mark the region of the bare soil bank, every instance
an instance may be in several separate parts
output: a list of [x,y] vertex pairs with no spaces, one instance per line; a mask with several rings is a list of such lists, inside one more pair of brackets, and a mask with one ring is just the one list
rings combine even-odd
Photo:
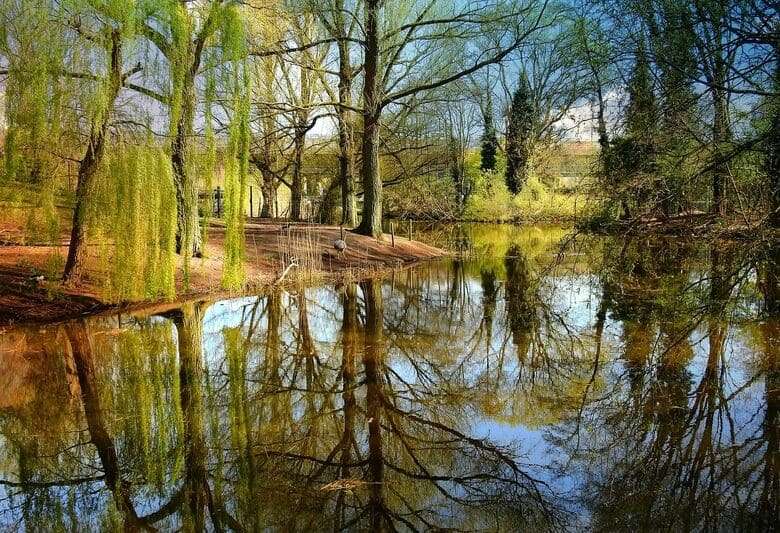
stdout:
[[[443,250],[397,236],[393,247],[389,234],[378,240],[344,231],[347,250],[340,252],[334,248],[334,242],[342,236],[341,228],[333,226],[261,221],[253,218],[245,227],[246,241],[245,263],[247,292],[260,291],[272,285],[322,281],[336,282],[367,277],[395,268],[407,266],[446,255]],[[27,246],[8,244],[0,246],[0,324],[54,322],[91,314],[158,304],[162,302],[138,302],[112,303],[101,299],[100,290],[105,274],[97,269],[98,257],[90,257],[86,277],[80,285],[70,288],[63,287],[51,272],[52,258],[67,253],[67,241],[58,246]],[[177,274],[177,301],[209,296],[214,297],[227,295],[221,286],[224,228],[214,223],[210,229],[205,257],[192,259],[189,288],[184,287],[180,268]],[[290,263],[298,265],[287,268]],[[46,279],[38,280],[44,274]]]

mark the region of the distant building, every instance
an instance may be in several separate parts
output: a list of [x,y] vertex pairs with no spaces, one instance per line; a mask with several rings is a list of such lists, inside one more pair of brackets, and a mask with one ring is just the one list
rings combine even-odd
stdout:
[[[598,107],[595,100],[586,101],[572,107],[563,119],[555,125],[564,132],[564,137],[569,140],[584,142],[597,142],[598,138],[597,125]],[[605,95],[607,129],[611,136],[618,127],[618,114],[623,96],[622,92],[611,91]]]

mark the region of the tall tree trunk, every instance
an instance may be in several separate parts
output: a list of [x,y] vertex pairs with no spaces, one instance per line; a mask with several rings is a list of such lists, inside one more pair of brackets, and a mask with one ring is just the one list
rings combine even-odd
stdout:
[[296,128],[294,139],[294,148],[291,185],[291,219],[295,221],[302,221],[303,193],[303,179],[302,172],[303,156],[306,132],[305,127],[301,129],[300,124]]
[[363,101],[364,108],[363,117],[362,167],[361,174],[364,196],[362,219],[357,232],[364,235],[378,237],[382,236],[382,184],[379,166],[379,140],[381,109],[378,73],[380,52],[378,19],[380,0],[365,0],[365,47]]
[[[202,253],[201,233],[198,227],[199,223],[197,202],[198,196],[197,180],[190,172],[191,141],[193,134],[197,92],[196,79],[199,71],[206,42],[216,31],[216,23],[223,6],[221,1],[212,0],[202,26],[194,38],[188,37],[185,42],[172,42],[169,48],[164,51],[173,68],[183,60],[175,56],[179,50],[185,53],[181,85],[175,87],[179,92],[178,96],[181,107],[175,127],[171,149],[171,160],[173,168],[177,203],[176,251],[182,255],[200,257]],[[193,27],[195,23],[188,0],[178,0],[180,13],[187,19],[185,25]]]
[[195,108],[195,73],[198,68],[195,63],[199,64],[199,60],[193,63],[194,70],[190,70],[185,74],[182,86],[181,105],[180,115],[177,122],[171,150],[171,159],[173,170],[177,204],[177,216],[176,249],[177,253],[188,256],[201,256],[201,241],[198,226],[197,187],[193,176],[191,176],[188,168],[189,160],[190,140],[193,134],[193,127]]
[[349,44],[347,40],[347,30],[343,18],[344,0],[336,0],[334,21],[336,29],[339,35],[338,47],[339,57],[339,84],[338,91],[340,104],[337,108],[339,139],[339,169],[341,185],[342,207],[342,224],[352,227],[357,226],[357,211],[354,184],[354,128],[352,120],[352,112],[349,108],[352,104],[352,83],[353,73],[349,53]]
[[294,137],[293,141],[294,147],[291,187],[291,218],[295,221],[302,221],[305,186],[302,170],[306,139],[306,135],[313,125],[309,123],[309,111],[307,106],[312,102],[312,85],[309,71],[302,67],[299,72],[300,90],[300,107],[295,114]]
[[[354,131],[350,116],[343,117],[339,116],[339,139],[340,145],[339,168],[341,187],[342,215],[342,224],[352,227],[357,226],[357,209],[355,191],[354,166],[354,152],[353,148],[354,140]],[[349,112],[345,110],[338,114],[348,114]]]
[[276,162],[273,154],[275,139],[273,132],[273,121],[267,117],[262,120],[266,131],[263,141],[262,150],[260,154],[255,155],[252,159],[253,163],[259,171],[262,177],[262,181],[260,186],[262,195],[262,205],[259,214],[260,218],[271,218],[276,216],[276,195],[278,184],[278,180],[274,170]]
[[[276,193],[278,185],[278,180],[275,170],[277,163],[275,155],[275,150],[277,143],[275,114],[271,106],[265,106],[261,109],[262,141],[260,153],[253,161],[261,173],[262,177],[261,189],[263,202],[260,212],[260,218],[270,218],[277,216],[276,209]],[[276,62],[271,59],[265,59],[262,68],[260,82],[261,98],[268,102],[275,102],[274,86],[276,75]]]
[[107,94],[106,108],[103,113],[98,114],[97,122],[92,124],[87,149],[85,155],[79,164],[76,194],[76,204],[74,209],[68,255],[63,275],[63,280],[67,285],[77,282],[82,275],[86,256],[86,210],[88,202],[88,195],[93,187],[94,180],[104,154],[106,138],[114,104],[123,83],[122,68],[122,47],[120,30],[116,29],[111,34],[111,46],[109,64],[109,88]]
[[[720,86],[713,88],[713,102],[714,106],[713,129],[714,160],[712,176],[712,203],[711,210],[713,214],[722,215],[724,211],[724,185],[728,179],[728,169],[724,152],[727,144],[731,139],[728,115],[728,105],[725,92]],[[723,83],[725,76],[720,79],[717,84]]]
[[[770,103],[771,121],[770,131],[768,135],[767,172],[769,178],[771,199],[770,204],[771,213],[768,222],[775,228],[780,228],[780,37],[775,37],[773,45],[774,67],[774,95]],[[780,24],[777,24],[775,34],[780,36]]]
[[597,127],[598,141],[602,155],[609,148],[609,139],[606,122],[605,113],[605,108],[606,104],[604,100],[603,92],[599,81],[597,81],[598,86],[597,89],[598,109],[597,114]]

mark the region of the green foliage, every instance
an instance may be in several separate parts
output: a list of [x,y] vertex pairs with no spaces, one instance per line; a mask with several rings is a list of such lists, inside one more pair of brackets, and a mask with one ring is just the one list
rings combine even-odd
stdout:
[[226,226],[222,280],[223,288],[237,290],[243,287],[245,275],[244,268],[244,213],[245,193],[248,183],[250,90],[249,75],[245,64],[241,63],[236,66],[234,85],[234,115],[230,127],[227,158],[225,166],[225,214],[224,218]]
[[[204,109],[205,139],[205,155],[204,160],[201,166],[202,172],[202,176],[201,185],[203,190],[210,193],[213,189],[217,153],[216,140],[213,124],[214,121],[212,108],[216,93],[216,81],[213,68],[208,68],[206,76],[206,83]],[[201,239],[204,256],[205,253],[211,214],[213,209],[210,203],[203,210],[201,221]]]
[[187,7],[179,2],[169,0],[166,4],[165,14],[171,36],[170,68],[169,133],[173,136],[179,124],[181,117],[184,99],[190,96],[184,94],[185,80],[189,66],[190,54],[190,42],[193,22],[188,12]]
[[492,98],[489,91],[488,94],[487,103],[484,113],[484,129],[481,142],[480,161],[480,169],[483,171],[493,171],[496,167],[496,157],[498,150],[498,139],[496,133],[494,122]]
[[114,301],[133,300],[148,298],[172,297],[175,292],[174,276],[175,264],[175,218],[176,208],[170,159],[163,150],[152,146],[127,146],[111,152],[102,169],[89,207],[88,228],[94,238],[103,244],[103,255],[109,275],[105,288],[107,298]]
[[539,174],[531,172],[522,190],[512,198],[512,208],[513,218],[525,220],[550,220],[554,221],[573,220],[580,216],[582,211],[586,206],[586,199],[580,192],[560,192],[555,187],[544,183],[540,178]]
[[660,11],[660,28],[658,38],[654,43],[656,56],[664,59],[658,62],[660,70],[661,88],[663,99],[663,113],[664,131],[672,142],[681,135],[689,136],[695,124],[694,113],[696,98],[693,88],[693,81],[697,75],[697,67],[694,55],[694,36],[688,4],[668,0],[659,3]]
[[[654,151],[652,143],[639,138],[625,137],[615,137],[602,155],[603,169],[601,176],[602,185],[608,195],[618,202],[622,202],[627,206],[629,201],[634,206],[643,206],[648,202],[646,181],[655,179],[652,174],[654,167]],[[623,214],[628,217],[632,211]]]
[[512,196],[507,188],[505,181],[500,173],[487,171],[479,173],[475,180],[473,189],[464,213],[465,218],[470,220],[491,221],[509,221],[512,217]]
[[65,59],[66,42],[61,29],[50,20],[52,7],[46,2],[33,0],[7,6],[14,23],[3,30],[0,45],[0,55],[6,58],[8,74],[5,80],[5,117],[8,125],[6,133],[0,182],[9,186],[9,190],[19,190],[27,184],[32,192],[27,199],[30,203],[25,230],[27,242],[53,242],[59,239],[59,216],[55,206],[60,186],[58,171],[62,162],[54,155],[55,143],[62,135],[62,117],[67,108],[58,74]]
[[251,85],[250,70],[246,62],[247,48],[247,23],[233,4],[225,4],[214,16],[214,24],[218,29],[219,45],[212,60],[215,64],[207,76],[206,95],[206,150],[205,187],[210,190],[216,154],[211,108],[216,92],[217,79],[215,70],[218,63],[228,64],[223,70],[222,84],[232,99],[232,112],[228,135],[228,144],[225,157],[225,195],[224,218],[226,226],[222,280],[222,287],[236,291],[243,287],[245,275],[244,268],[244,207],[246,190],[248,185],[250,132],[249,128]]
[[544,183],[541,173],[530,171],[524,188],[516,195],[512,195],[507,188],[504,175],[506,160],[502,157],[498,158],[496,172],[482,172],[478,170],[476,159],[473,155],[467,159],[467,172],[474,184],[463,215],[465,219],[477,221],[516,221],[520,220],[545,221],[555,221],[572,220],[580,216],[586,207],[586,198],[578,191],[567,192],[558,190],[554,184],[557,176],[552,177],[552,183]]
[[507,188],[513,195],[519,193],[528,177],[528,167],[531,154],[530,138],[536,119],[536,112],[532,98],[531,89],[526,74],[522,73],[518,87],[513,96],[509,113],[506,141],[507,162],[505,175]]
[[633,73],[627,87],[629,98],[629,102],[626,111],[626,135],[635,139],[641,139],[647,142],[654,142],[656,138],[658,114],[653,87],[652,75],[644,45],[641,41],[637,50]]

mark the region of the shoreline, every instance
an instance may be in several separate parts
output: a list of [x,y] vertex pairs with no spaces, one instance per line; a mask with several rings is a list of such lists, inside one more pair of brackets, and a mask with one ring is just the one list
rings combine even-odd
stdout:
[[[0,326],[57,323],[81,317],[134,311],[139,312],[146,308],[175,307],[186,301],[219,299],[257,294],[275,287],[286,287],[358,280],[381,275],[400,268],[409,268],[425,262],[449,256],[447,251],[396,235],[393,247],[390,234],[377,239],[360,235],[344,230],[347,249],[342,254],[333,248],[333,242],[341,236],[341,227],[317,224],[293,223],[252,219],[245,224],[245,260],[246,282],[241,291],[227,291],[221,287],[223,226],[214,223],[210,226],[205,258],[192,258],[189,287],[185,289],[182,277],[181,258],[177,256],[176,297],[172,299],[152,299],[112,302],[100,297],[100,286],[107,274],[95,269],[96,257],[90,257],[84,282],[72,288],[66,288],[50,274],[41,283],[34,279],[45,271],[47,263],[53,257],[67,253],[67,242],[56,246],[26,245],[0,245]],[[288,268],[286,275],[279,279],[291,257],[296,257],[297,267]]]
[[[738,241],[761,240],[767,238],[780,238],[780,232],[763,221],[752,220],[748,221],[726,218],[718,218],[706,213],[697,213],[665,217],[656,217],[625,221],[618,221],[602,224],[590,224],[587,218],[565,217],[522,218],[502,220],[451,218],[432,219],[428,218],[411,218],[395,219],[405,221],[410,220],[416,223],[443,224],[456,224],[526,226],[559,226],[569,228],[585,235],[617,237],[702,237],[714,240],[729,240]],[[692,221],[700,224],[689,226],[685,225]]]

